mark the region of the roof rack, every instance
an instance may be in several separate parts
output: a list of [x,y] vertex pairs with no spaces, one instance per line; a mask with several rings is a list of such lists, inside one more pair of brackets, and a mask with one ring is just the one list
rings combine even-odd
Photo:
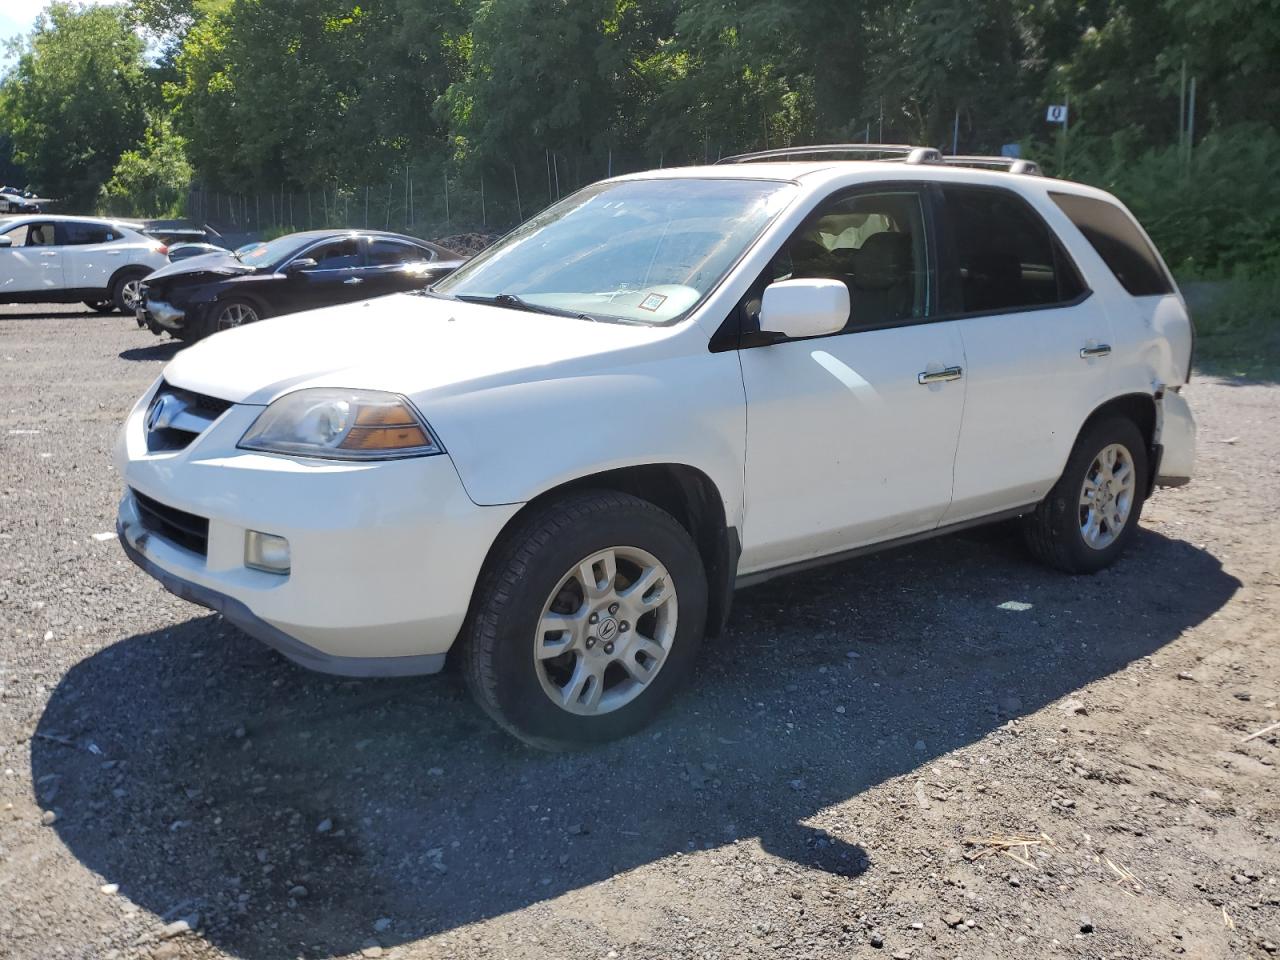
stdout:
[[936,148],[911,145],[856,143],[852,144],[827,144],[779,148],[736,155],[717,160],[716,164],[733,164],[797,159],[808,157],[823,157],[840,154],[854,154],[848,159],[900,160],[909,164],[936,164],[1002,170],[1015,174],[1038,175],[1041,169],[1035,162],[1019,158],[999,156],[945,156]]
[[718,160],[716,164],[745,163],[813,156],[823,156],[833,154],[876,154],[872,159],[905,159],[905,162],[916,164],[941,162],[942,156],[936,148],[894,144],[855,143],[851,144],[831,144],[778,148],[731,156]]
[[1000,156],[948,156],[943,158],[942,162],[949,165],[972,167],[976,168],[1004,170],[1014,174],[1039,175],[1041,171],[1037,163],[1033,161],[1019,158]]

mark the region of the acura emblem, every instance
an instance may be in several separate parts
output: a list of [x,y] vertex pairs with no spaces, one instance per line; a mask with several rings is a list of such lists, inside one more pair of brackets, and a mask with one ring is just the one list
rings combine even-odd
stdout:
[[146,427],[149,432],[168,428],[179,411],[181,406],[180,402],[170,395],[166,395],[159,398],[152,406],[147,416]]

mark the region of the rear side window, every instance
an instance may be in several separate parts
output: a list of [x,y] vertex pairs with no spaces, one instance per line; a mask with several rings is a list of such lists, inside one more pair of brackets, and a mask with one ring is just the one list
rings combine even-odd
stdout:
[[1086,238],[1128,292],[1134,296],[1164,295],[1172,292],[1171,284],[1153,248],[1124,210],[1109,202],[1070,194],[1054,193],[1050,196]]
[[1024,200],[1009,191],[991,188],[946,186],[942,188],[946,223],[950,233],[950,262],[944,282],[952,302],[946,312],[980,313],[1005,312],[1041,308],[1074,302],[1087,291],[1078,272],[1048,226]]
[[107,225],[81,222],[65,222],[60,224],[63,235],[62,243],[70,245],[80,245],[104,243],[119,239],[120,234]]
[[372,266],[382,266],[416,262],[425,262],[431,259],[430,254],[422,248],[395,240],[377,238],[370,241],[368,248],[368,263]]

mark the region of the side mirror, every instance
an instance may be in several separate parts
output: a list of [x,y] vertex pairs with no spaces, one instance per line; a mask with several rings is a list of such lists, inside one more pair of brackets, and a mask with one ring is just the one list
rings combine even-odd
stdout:
[[0,248],[8,248],[12,246],[12,238],[8,236],[0,236]]
[[791,338],[813,337],[834,333],[844,328],[850,318],[850,300],[848,288],[843,282],[828,279],[806,278],[780,281],[771,284],[764,290],[759,317],[761,331],[781,334]]
[[286,274],[292,276],[315,268],[319,265],[316,260],[312,258],[303,258],[292,261],[286,268]]

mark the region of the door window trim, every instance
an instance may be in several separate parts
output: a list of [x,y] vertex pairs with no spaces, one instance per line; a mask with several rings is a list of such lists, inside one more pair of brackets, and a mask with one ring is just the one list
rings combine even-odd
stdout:
[[[1073,271],[1080,283],[1081,293],[1070,300],[978,311],[954,311],[938,315],[937,320],[958,320],[996,316],[1005,316],[1077,307],[1092,297],[1094,292],[1085,275],[1079,268],[1061,239],[1032,203],[1016,191],[998,185],[958,183],[945,185],[952,188],[997,193],[1013,198],[1042,226],[1049,236],[1055,259],[1055,276],[1060,264]],[[935,237],[940,254],[937,275],[939,297],[950,293],[950,303],[961,302],[957,290],[947,290],[946,277],[959,275],[958,259],[953,243],[954,237],[948,227],[942,183],[930,183],[929,187],[935,212],[935,223],[941,226]]]
[[829,206],[857,196],[890,193],[915,193],[920,200],[921,218],[925,235],[925,309],[922,316],[862,325],[829,333],[805,337],[793,337],[747,328],[750,323],[758,324],[758,314],[752,318],[747,317],[747,303],[763,294],[764,271],[754,279],[753,283],[709,341],[709,351],[715,353],[769,346],[780,343],[803,342],[920,325],[952,319],[935,313],[941,288],[939,282],[940,251],[931,181],[889,180],[863,183],[837,189],[822,199],[776,249],[775,256],[805,230],[811,228]]
[[360,263],[352,266],[332,268],[317,268],[305,271],[306,275],[311,276],[362,269],[367,266],[367,236],[357,234],[344,236],[332,236],[315,241],[292,256],[278,267],[274,274],[281,276],[285,276],[288,266],[300,259],[305,259],[309,253],[325,245],[350,238],[358,243]]

